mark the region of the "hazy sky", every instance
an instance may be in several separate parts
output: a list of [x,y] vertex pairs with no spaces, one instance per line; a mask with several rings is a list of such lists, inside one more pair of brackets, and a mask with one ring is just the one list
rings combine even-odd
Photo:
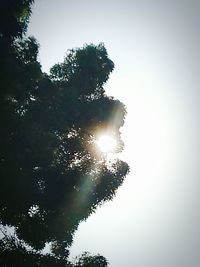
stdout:
[[126,147],[123,156],[130,164],[131,172],[118,192],[112,202],[106,203],[93,215],[85,222],[81,223],[75,237],[71,253],[72,257],[84,251],[103,254],[109,261],[111,267],[200,267],[200,219],[199,210],[200,196],[199,137],[200,63],[200,1],[188,0],[161,1],[143,0],[138,1],[134,0],[87,0],[83,1],[65,0],[36,0],[29,30],[29,34],[33,34],[38,40],[41,46],[40,51],[40,60],[45,72],[55,63],[62,61],[67,49],[81,46],[85,43],[95,43],[104,42],[110,57],[115,62],[115,69],[106,86],[108,94],[113,95],[118,98],[126,104],[128,112],[125,125],[122,131]]

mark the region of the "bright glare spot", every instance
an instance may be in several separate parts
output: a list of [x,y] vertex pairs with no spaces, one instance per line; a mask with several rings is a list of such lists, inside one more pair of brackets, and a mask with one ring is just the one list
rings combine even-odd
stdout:
[[108,135],[102,135],[96,140],[95,144],[96,143],[98,147],[101,152],[106,153],[113,152],[115,149],[117,145],[117,142],[116,141],[112,136]]

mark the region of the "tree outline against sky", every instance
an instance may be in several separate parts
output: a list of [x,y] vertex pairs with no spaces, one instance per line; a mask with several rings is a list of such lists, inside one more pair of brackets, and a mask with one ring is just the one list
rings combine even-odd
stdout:
[[[49,74],[42,73],[40,64],[37,59],[39,46],[35,38],[24,36],[31,10],[32,1],[15,1],[15,7],[9,8],[12,1],[4,1],[2,11],[7,10],[1,18],[0,47],[1,60],[0,67],[1,78],[0,113],[2,117],[2,129],[0,139],[1,151],[0,168],[1,176],[0,199],[0,218],[1,226],[13,226],[16,237],[15,244],[26,250],[23,244],[30,246],[35,252],[39,252],[47,242],[52,242],[51,252],[59,259],[66,259],[68,255],[68,251],[73,239],[73,235],[79,224],[95,211],[96,207],[113,198],[117,189],[122,183],[129,169],[126,163],[116,158],[110,159],[106,153],[97,148],[96,140],[102,134],[111,136],[116,142],[116,147],[113,147],[113,153],[121,152],[123,148],[119,127],[123,126],[126,110],[124,106],[120,101],[106,95],[103,87],[114,67],[113,63],[108,57],[104,44],[95,45],[91,44],[79,48],[68,50],[63,62],[52,67]],[[12,236],[9,240],[5,233],[0,245],[6,245],[8,250],[13,250],[8,240],[14,241]]]

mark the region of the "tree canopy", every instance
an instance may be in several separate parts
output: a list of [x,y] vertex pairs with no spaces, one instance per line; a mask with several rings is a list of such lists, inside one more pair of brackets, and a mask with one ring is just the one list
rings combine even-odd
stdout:
[[[37,58],[39,46],[34,37],[22,36],[25,31],[30,13],[30,6],[33,1],[8,1],[7,20],[1,17],[0,36],[0,83],[1,87],[0,96],[0,107],[1,121],[0,144],[1,149],[0,160],[0,175],[1,179],[0,194],[0,222],[2,226],[12,226],[20,245],[15,243],[15,247],[21,248],[21,254],[29,245],[35,253],[40,251],[48,241],[52,243],[52,253],[59,259],[64,259],[72,242],[74,232],[81,221],[85,220],[100,205],[105,201],[112,199],[116,191],[123,181],[128,171],[128,165],[119,159],[109,162],[105,154],[97,150],[95,140],[100,132],[109,132],[117,141],[117,146],[114,152],[120,152],[123,148],[123,144],[120,134],[120,128],[123,124],[126,111],[124,106],[120,101],[106,95],[103,87],[114,67],[113,62],[109,59],[105,46],[101,44],[95,45],[91,44],[68,51],[62,63],[56,64],[52,67],[49,74],[43,73]],[[91,265],[92,259],[100,262],[100,258],[87,256],[84,261],[81,257],[78,266],[107,266],[105,258],[101,258],[104,265]],[[7,253],[15,251],[5,235],[0,244],[0,252],[6,254],[1,249],[7,244]],[[3,7],[6,8],[7,2],[3,0]],[[11,8],[11,2],[15,3]]]
[[12,39],[16,37],[22,37],[22,36],[26,31],[29,19],[31,12],[31,7],[34,1],[35,0],[2,0],[0,6],[0,33],[1,37],[4,37],[8,39]]

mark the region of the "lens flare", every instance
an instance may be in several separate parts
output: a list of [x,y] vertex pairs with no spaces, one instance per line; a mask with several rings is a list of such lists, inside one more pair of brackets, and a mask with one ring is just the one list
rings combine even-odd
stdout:
[[115,148],[116,150],[117,143],[116,141],[112,136],[108,135],[104,134],[106,135],[102,135],[97,138],[96,142],[95,142],[99,150],[104,153],[114,152]]

